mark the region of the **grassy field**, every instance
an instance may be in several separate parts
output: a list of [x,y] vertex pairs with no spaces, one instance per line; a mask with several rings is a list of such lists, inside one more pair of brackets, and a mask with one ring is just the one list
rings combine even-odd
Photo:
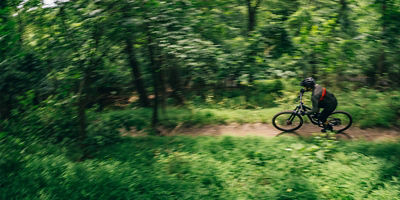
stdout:
[[205,199],[391,199],[400,199],[400,167],[400,143],[339,142],[325,138],[317,137],[307,140],[301,140],[294,137],[278,137],[271,139],[252,137],[148,137],[126,138],[115,144],[103,148],[93,154],[91,159],[81,162],[71,162],[66,149],[60,149],[56,146],[43,146],[39,144],[27,144],[20,141],[8,139],[1,148],[0,176],[0,199]]

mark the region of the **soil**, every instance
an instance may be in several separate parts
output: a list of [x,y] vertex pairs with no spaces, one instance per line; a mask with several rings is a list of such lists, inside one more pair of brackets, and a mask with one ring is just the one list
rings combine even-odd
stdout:
[[[219,136],[223,135],[236,136],[251,136],[272,137],[284,135],[288,135],[300,137],[309,137],[320,133],[321,128],[310,124],[305,124],[299,129],[294,132],[284,132],[280,131],[269,124],[259,123],[245,124],[231,123],[233,124],[221,125],[210,125],[198,127],[177,127],[173,129],[160,129],[162,135],[167,136],[181,135],[198,136]],[[362,140],[375,141],[388,140],[393,141],[400,138],[400,129],[395,129],[373,128],[363,129],[356,127],[351,127],[343,133],[336,134],[338,139],[353,140]],[[144,133],[133,131],[125,132],[126,135],[134,136],[143,135]]]

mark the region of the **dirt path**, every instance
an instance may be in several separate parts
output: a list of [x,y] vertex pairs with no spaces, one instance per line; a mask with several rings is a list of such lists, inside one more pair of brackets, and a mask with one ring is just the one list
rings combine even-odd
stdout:
[[[163,135],[171,136],[172,135],[191,135],[196,136],[201,135],[214,136],[219,135],[242,136],[255,136],[272,137],[280,135],[294,135],[298,136],[303,137],[311,136],[316,133],[320,133],[320,128],[310,124],[306,124],[295,132],[293,133],[284,133],[276,129],[270,124],[257,123],[251,124],[240,124],[232,123],[234,124],[222,125],[211,125],[200,127],[182,128],[176,128],[173,130],[163,131]],[[342,134],[337,134],[337,138],[350,139],[379,140],[394,140],[400,138],[400,130],[386,129],[379,128],[361,129],[357,127],[352,127],[346,131]]]

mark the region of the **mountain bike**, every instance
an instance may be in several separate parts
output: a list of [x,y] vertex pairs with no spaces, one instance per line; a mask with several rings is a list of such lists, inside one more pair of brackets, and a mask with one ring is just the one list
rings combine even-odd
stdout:
[[[302,116],[306,115],[311,123],[320,127],[324,127],[323,126],[322,122],[318,119],[317,115],[310,114],[306,114],[308,110],[312,109],[303,104],[303,95],[306,90],[302,89],[299,94],[298,98],[300,102],[298,106],[292,111],[285,111],[278,113],[273,117],[272,122],[274,127],[282,131],[287,131],[285,132],[293,131],[298,129],[302,126],[304,121]],[[333,131],[338,133],[347,130],[352,124],[352,118],[350,114],[344,111],[335,111],[328,116],[327,120],[329,124],[333,127]]]

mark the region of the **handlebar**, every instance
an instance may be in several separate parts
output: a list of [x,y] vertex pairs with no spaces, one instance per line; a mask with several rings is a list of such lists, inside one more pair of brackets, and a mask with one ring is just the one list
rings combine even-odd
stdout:
[[302,87],[302,89],[300,91],[298,98],[299,101],[302,102],[302,97],[305,91]]
[[[303,104],[302,99],[304,93],[306,92],[305,89],[301,89],[297,100],[300,101],[300,104],[298,108],[300,108],[301,113],[299,114],[304,115],[307,113],[304,111],[308,110],[310,110],[312,109],[308,107]],[[319,114],[318,112],[317,115],[313,116],[315,115],[311,116],[314,118],[318,118],[318,114]]]

